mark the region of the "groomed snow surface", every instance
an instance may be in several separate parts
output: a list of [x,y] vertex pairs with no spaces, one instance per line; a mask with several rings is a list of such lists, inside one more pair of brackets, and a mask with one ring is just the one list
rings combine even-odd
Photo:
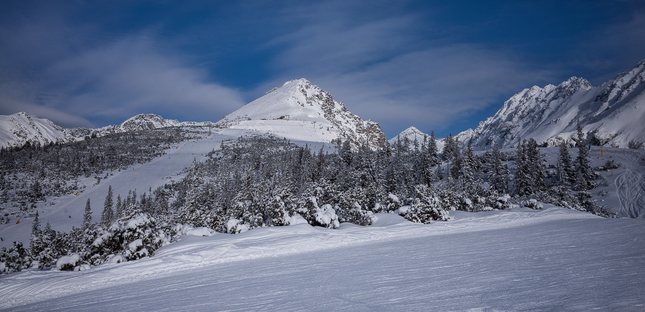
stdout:
[[234,235],[196,231],[184,237],[178,242],[159,249],[154,257],[127,263],[101,265],[85,271],[75,272],[29,270],[0,277],[0,307],[14,311],[62,310],[66,311],[125,310],[133,311],[294,310],[328,311],[333,310],[389,310],[393,311],[426,310],[560,310],[644,311],[645,305],[645,219],[605,219],[588,214],[547,205],[538,211],[525,208],[477,213],[453,212],[454,221],[436,222],[429,225],[413,224],[394,214],[378,214],[375,225],[364,227],[344,223],[336,230],[300,225],[257,229]]

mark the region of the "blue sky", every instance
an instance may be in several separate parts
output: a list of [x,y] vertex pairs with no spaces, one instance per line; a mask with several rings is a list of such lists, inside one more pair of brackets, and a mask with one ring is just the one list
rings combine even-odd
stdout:
[[479,121],[493,115],[510,96],[532,85],[558,84],[572,76],[584,77],[596,86],[645,59],[645,2],[636,0],[604,1],[208,1],[5,1],[0,2],[0,115],[24,111],[66,127],[95,127],[119,123],[138,113],[155,113],[174,120],[215,121],[288,80],[304,77],[329,92],[356,115],[379,122],[389,139],[412,124],[426,133],[433,129],[438,137],[476,127]]

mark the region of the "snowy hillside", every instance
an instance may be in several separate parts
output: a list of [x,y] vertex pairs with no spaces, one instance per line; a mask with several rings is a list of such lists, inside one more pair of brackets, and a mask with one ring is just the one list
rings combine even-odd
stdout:
[[301,224],[295,226],[262,228],[235,235],[191,231],[178,242],[161,248],[154,257],[126,263],[110,263],[79,272],[30,269],[24,272],[0,276],[0,308],[15,311],[63,310],[68,311],[118,310],[125,311],[157,310],[180,311],[223,310],[233,311],[266,310],[295,311],[364,310],[421,311],[429,310],[450,311],[480,310],[485,311],[551,310],[564,311],[642,311],[645,304],[645,277],[642,268],[645,264],[644,219],[605,219],[581,212],[548,206],[544,210],[518,209],[477,213],[457,212],[452,222],[424,225],[411,223],[394,214],[378,214],[376,223],[368,228],[344,223],[339,229],[333,230]]
[[60,127],[56,125],[52,122],[46,119],[34,118],[23,112],[10,115],[0,115],[0,147],[4,148],[8,147],[21,146],[28,142],[32,143],[38,143],[42,146],[52,142],[57,143],[68,142],[73,140],[73,136]]
[[460,134],[463,140],[473,139],[473,146],[481,148],[491,147],[496,141],[501,147],[510,147],[516,144],[518,138],[524,139],[533,138],[539,143],[546,143],[552,146],[563,140],[569,141],[576,130],[576,122],[579,121],[592,144],[626,147],[630,141],[639,142],[645,141],[645,59],[635,67],[596,87],[591,86],[589,82],[582,78],[573,77],[557,86],[549,85],[542,88],[536,86],[525,89],[509,99],[495,115],[480,123],[474,131]]
[[315,142],[330,142],[335,139],[348,140],[355,146],[368,142],[371,148],[386,146],[387,141],[380,127],[376,122],[366,121],[353,114],[340,102],[335,101],[329,93],[324,91],[304,78],[286,82],[282,87],[273,89],[264,95],[223,118],[217,125],[222,128],[240,129],[272,134],[293,140]]

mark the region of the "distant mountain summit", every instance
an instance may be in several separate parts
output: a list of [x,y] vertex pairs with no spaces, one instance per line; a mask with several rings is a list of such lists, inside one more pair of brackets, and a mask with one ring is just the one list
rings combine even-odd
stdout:
[[371,121],[366,121],[353,114],[340,102],[335,101],[330,94],[303,78],[286,82],[283,86],[271,90],[261,97],[244,106],[223,118],[216,125],[222,128],[241,129],[273,134],[294,140],[318,142],[329,142],[339,139],[343,141],[349,140],[354,147],[367,144],[373,149],[387,146],[387,140],[378,123]]
[[123,131],[133,131],[150,130],[169,127],[175,127],[180,126],[180,122],[178,120],[170,119],[165,119],[159,115],[153,114],[139,114],[128,119],[121,124],[120,127]]
[[414,142],[415,138],[419,143],[423,142],[425,137],[431,138],[430,137],[430,135],[422,132],[415,127],[414,126],[410,126],[410,127],[406,129],[400,133],[396,136],[389,140],[390,145],[391,144],[395,144],[398,140],[404,140],[406,137],[409,141],[410,142]]
[[6,148],[22,146],[27,143],[45,145],[52,143],[62,143],[71,141],[75,138],[64,129],[54,124],[50,120],[32,117],[24,112],[21,112],[10,115],[0,115],[0,148]]
[[154,114],[138,114],[128,119],[119,125],[111,125],[96,129],[72,129],[77,132],[82,131],[89,132],[89,134],[100,136],[113,133],[120,133],[134,131],[139,131],[152,130],[173,127],[213,127],[214,123],[206,121],[207,122],[180,122],[174,119],[164,119],[162,116]]
[[576,131],[576,122],[580,122],[587,137],[593,144],[626,147],[630,141],[645,142],[645,59],[635,67],[594,88],[588,81],[582,78],[573,77],[557,86],[549,85],[542,88],[536,86],[525,89],[511,97],[495,115],[480,123],[474,131],[470,129],[458,135],[461,141],[472,139],[474,147],[490,148],[496,141],[500,147],[513,147],[517,142],[518,138],[523,139],[533,138],[541,144],[556,145],[563,140],[569,142]]

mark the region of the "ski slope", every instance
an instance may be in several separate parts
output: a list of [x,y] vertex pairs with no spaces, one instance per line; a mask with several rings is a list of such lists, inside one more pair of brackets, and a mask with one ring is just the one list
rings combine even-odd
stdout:
[[585,213],[548,206],[540,211],[519,208],[503,211],[473,213],[455,212],[453,222],[436,222],[429,225],[413,224],[394,214],[377,214],[377,222],[368,228],[345,223],[337,230],[312,227],[306,224],[284,227],[262,228],[235,235],[217,233],[209,237],[186,235],[178,242],[159,249],[154,257],[127,263],[102,265],[86,271],[70,272],[29,270],[0,277],[0,309],[15,311],[52,311],[137,310],[173,311],[326,310],[490,310],[601,310],[642,311],[645,307],[645,219],[604,219]]
[[[92,220],[95,222],[100,220],[109,186],[113,188],[113,198],[115,205],[118,194],[124,200],[130,190],[136,190],[139,196],[145,192],[171,182],[181,180],[184,176],[183,169],[190,166],[193,161],[201,161],[208,152],[219,149],[222,141],[233,140],[241,136],[264,135],[264,132],[245,129],[229,128],[225,129],[216,129],[209,135],[208,130],[199,134],[201,139],[190,140],[182,142],[165,151],[164,155],[146,163],[133,165],[119,172],[107,172],[108,178],[102,179],[98,185],[95,178],[81,179],[81,184],[87,187],[77,195],[72,194],[56,198],[51,198],[45,203],[38,203],[39,219],[43,228],[48,221],[54,230],[63,231],[68,231],[74,226],[79,228],[82,224],[84,211],[87,199],[90,199],[92,210]],[[11,247],[13,241],[22,241],[24,245],[29,245],[33,217],[20,219],[20,224],[13,223],[0,225],[0,235],[3,239],[0,243],[0,247]],[[322,146],[327,153],[335,151],[335,145],[317,140],[309,140],[307,136],[300,135],[291,137],[294,143],[304,146],[308,145],[312,151],[318,152]]]
[[[335,230],[300,224],[294,226],[261,228],[235,235],[216,233],[204,238],[198,230],[182,237],[179,242],[160,248],[153,257],[127,263],[102,265],[78,272],[32,269],[0,276],[0,310],[31,311],[157,310],[161,311],[264,310],[512,310],[601,310],[644,311],[645,305],[645,225],[640,202],[643,198],[642,177],[645,170],[645,158],[640,152],[617,149],[594,149],[590,152],[592,165],[596,167],[611,159],[621,164],[621,168],[600,172],[606,183],[594,190],[594,197],[615,210],[637,212],[641,218],[604,219],[593,215],[548,205],[538,211],[525,208],[475,213],[451,212],[452,221],[427,225],[411,223],[395,214],[378,214],[375,224],[365,227],[345,223]],[[196,140],[183,142],[152,161],[114,173],[97,185],[90,184],[79,196],[66,196],[54,200],[55,206],[40,207],[42,226],[49,220],[55,230],[66,230],[80,225],[87,197],[92,203],[94,220],[99,220],[109,184],[123,199],[129,190],[136,188],[138,194],[183,177],[182,170],[226,140],[258,133],[250,130],[226,128]],[[17,238],[28,244],[33,219],[23,219],[19,225],[5,225],[0,231],[5,246]],[[557,156],[557,148],[541,149],[551,164]],[[305,140],[296,142],[303,145],[312,143]]]
[[[129,190],[136,190],[138,195],[142,194],[172,181],[178,181],[183,177],[182,170],[187,167],[195,160],[199,161],[211,150],[219,148],[221,141],[234,138],[226,135],[208,135],[207,131],[200,135],[202,139],[185,141],[166,150],[167,154],[143,164],[136,164],[118,172],[109,172],[108,178],[104,179],[97,186],[94,178],[83,179],[83,184],[88,186],[77,195],[68,195],[49,200],[45,203],[40,203],[38,207],[41,226],[49,222],[54,230],[69,231],[73,226],[80,227],[82,223],[84,211],[87,199],[90,199],[92,210],[92,221],[99,221],[102,213],[109,186],[113,187],[114,203],[120,193],[122,199],[126,198]],[[0,236],[5,240],[0,242],[0,247],[10,247],[13,241],[18,240],[26,244],[29,243],[33,218],[22,218],[19,224],[12,223],[0,227]]]

